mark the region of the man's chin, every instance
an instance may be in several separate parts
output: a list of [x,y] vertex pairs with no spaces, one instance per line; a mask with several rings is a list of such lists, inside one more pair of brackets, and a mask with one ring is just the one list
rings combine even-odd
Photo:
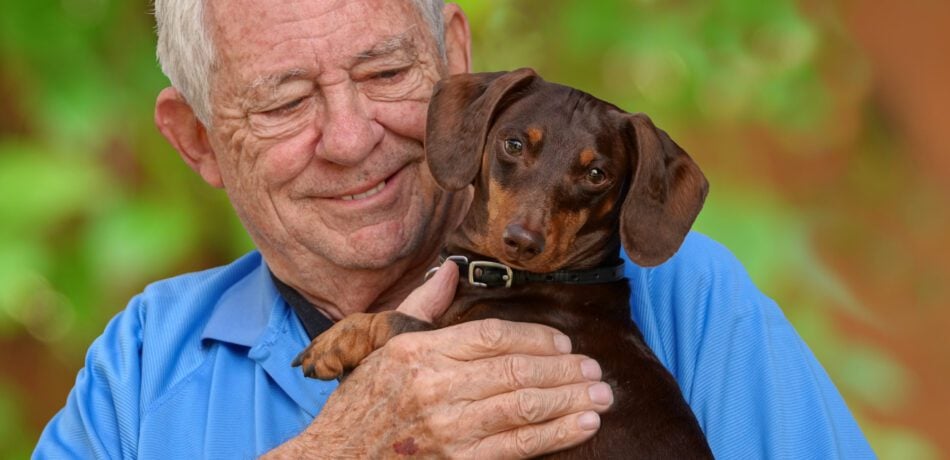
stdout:
[[365,231],[349,236],[344,244],[338,247],[324,248],[325,257],[337,266],[352,270],[381,270],[392,266],[405,258],[419,255],[422,239],[420,235],[407,236],[402,230],[396,231],[391,229],[387,231],[379,232]]
[[[302,222],[292,230],[298,236],[297,241],[315,255],[341,268],[351,270],[383,270],[408,258],[425,258],[431,256],[441,242],[443,236],[430,234],[440,226],[432,227],[436,214],[427,201],[416,197],[400,203],[378,216],[357,216],[363,219],[350,217],[349,226],[341,225],[335,228],[328,228],[320,223],[309,224]],[[419,263],[428,263],[425,259]]]
[[402,248],[362,248],[358,250],[342,251],[329,257],[334,264],[342,268],[353,270],[382,270],[392,266],[401,260],[411,255],[411,251],[403,251]]

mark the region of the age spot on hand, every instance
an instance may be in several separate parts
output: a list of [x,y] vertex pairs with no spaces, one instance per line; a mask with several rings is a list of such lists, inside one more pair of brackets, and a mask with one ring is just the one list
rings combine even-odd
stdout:
[[416,445],[413,436],[393,444],[393,449],[395,453],[399,455],[403,455],[407,456],[416,454],[418,452],[418,448]]

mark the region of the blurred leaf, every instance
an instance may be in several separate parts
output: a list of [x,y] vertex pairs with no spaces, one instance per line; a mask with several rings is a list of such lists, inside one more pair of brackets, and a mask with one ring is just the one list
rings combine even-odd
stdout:
[[4,222],[0,237],[22,236],[47,229],[76,214],[94,208],[106,193],[108,184],[107,176],[84,155],[62,154],[48,150],[35,144],[12,143],[0,143],[0,219]]
[[5,335],[17,330],[14,326],[21,325],[19,319],[23,308],[29,305],[29,298],[37,289],[42,280],[41,272],[49,265],[49,257],[41,246],[29,243],[16,245],[5,242],[0,242],[0,313],[0,334]]
[[187,256],[190,249],[195,246],[198,228],[194,223],[197,219],[189,206],[169,206],[169,202],[157,201],[128,201],[114,211],[99,218],[92,224],[85,242],[86,253],[89,258],[97,260],[105,277],[102,281],[123,282],[130,279],[147,279],[170,271],[179,261]]
[[858,346],[852,345],[847,347],[846,357],[836,369],[841,383],[848,386],[850,391],[857,392],[867,404],[881,411],[892,411],[906,402],[906,398],[910,389],[903,369],[892,359],[879,350],[866,346]]
[[863,419],[861,425],[873,448],[878,457],[882,459],[902,459],[925,460],[935,460],[943,458],[935,446],[924,437],[908,429],[881,426]]

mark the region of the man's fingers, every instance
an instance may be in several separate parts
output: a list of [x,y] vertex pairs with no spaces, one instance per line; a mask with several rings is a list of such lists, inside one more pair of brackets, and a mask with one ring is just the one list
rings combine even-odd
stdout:
[[591,438],[600,426],[600,418],[597,413],[591,411],[567,415],[543,424],[531,425],[516,429],[499,433],[482,440],[471,453],[471,458],[531,458],[573,447]]
[[442,315],[451,303],[454,297],[458,281],[458,266],[448,259],[431,278],[412,292],[396,310],[422,320],[430,322]]
[[438,330],[432,337],[438,350],[447,357],[461,361],[468,361],[510,354],[522,354],[540,356],[568,354],[571,350],[571,342],[567,336],[553,328],[538,324],[513,322],[494,319],[487,319],[467,322]]
[[473,420],[473,427],[477,432],[472,434],[481,437],[491,435],[557,419],[572,414],[576,414],[587,411],[604,412],[613,404],[613,395],[609,385],[603,382],[586,382],[555,388],[544,389],[536,388],[529,388],[503,394],[469,404],[465,409],[464,417]]
[[[463,369],[454,390],[462,397],[472,400],[481,400],[497,395],[527,388],[553,388],[577,383],[598,382],[602,376],[602,370],[596,361],[581,355],[533,356],[527,355],[503,355],[469,362]],[[490,380],[484,377],[491,376]]]

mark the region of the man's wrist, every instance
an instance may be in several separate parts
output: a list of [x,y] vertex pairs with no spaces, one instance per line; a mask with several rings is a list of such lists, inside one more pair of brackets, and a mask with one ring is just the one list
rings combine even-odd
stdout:
[[354,446],[349,443],[351,437],[347,435],[347,429],[335,431],[333,426],[325,426],[319,415],[304,431],[268,452],[259,458],[263,460],[297,460],[302,458],[315,459],[347,459],[370,458],[365,446]]
[[[260,459],[265,460],[286,460],[306,458],[331,458],[331,455],[324,448],[334,445],[329,443],[322,443],[315,434],[318,431],[314,428],[318,421],[316,419],[307,429],[261,456]],[[320,446],[320,449],[315,449],[315,446]]]

